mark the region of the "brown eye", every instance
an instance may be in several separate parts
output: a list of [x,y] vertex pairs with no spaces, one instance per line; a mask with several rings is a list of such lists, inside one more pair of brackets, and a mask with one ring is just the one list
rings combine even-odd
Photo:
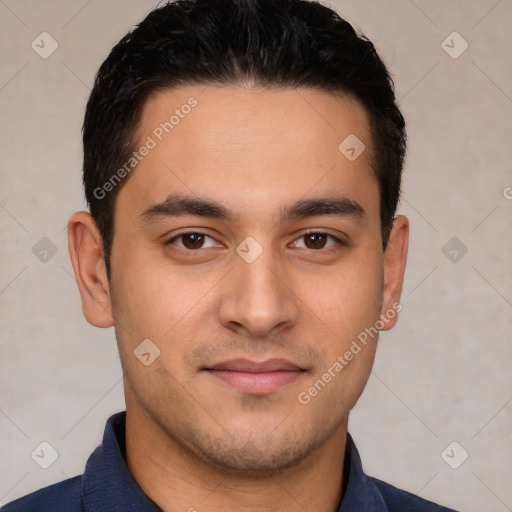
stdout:
[[332,235],[326,233],[318,232],[310,232],[302,236],[293,243],[293,246],[297,248],[303,248],[315,250],[319,250],[329,248],[336,245],[344,245],[342,241],[336,237]]
[[175,245],[183,249],[191,250],[193,251],[206,248],[215,246],[215,240],[209,236],[205,234],[197,232],[191,232],[189,233],[183,233],[176,236],[167,242],[168,245]]
[[200,249],[202,246],[204,242],[204,235],[203,235],[196,233],[192,233],[190,234],[182,235],[182,239],[184,247],[188,249]]
[[305,244],[307,248],[312,249],[321,249],[325,247],[327,240],[327,235],[319,233],[313,233],[304,236]]

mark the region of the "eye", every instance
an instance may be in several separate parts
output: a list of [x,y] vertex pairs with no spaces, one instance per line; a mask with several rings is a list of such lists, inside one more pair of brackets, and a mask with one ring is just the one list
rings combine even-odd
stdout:
[[[292,244],[294,247],[310,249],[315,250],[323,249],[331,247],[336,244],[343,245],[343,242],[338,238],[326,233],[318,232],[311,232],[302,236],[296,241]],[[300,241],[304,241],[301,246]]]
[[183,233],[175,236],[166,242],[166,246],[172,244],[184,249],[191,250],[195,250],[213,247],[215,247],[217,242],[211,237],[203,233],[197,232],[190,232],[188,233]]

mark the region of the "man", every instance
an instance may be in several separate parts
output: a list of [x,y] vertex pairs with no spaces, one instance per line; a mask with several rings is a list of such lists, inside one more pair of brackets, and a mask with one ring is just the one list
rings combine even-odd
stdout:
[[408,222],[403,216],[395,217],[405,148],[404,120],[396,105],[391,80],[373,45],[331,10],[313,2],[297,0],[178,0],[154,11],[118,43],[100,69],[87,108],[84,124],[84,184],[90,211],[73,214],[68,227],[70,252],[86,319],[98,328],[114,326],[124,373],[126,412],[113,416],[107,423],[103,443],[90,457],[83,475],[39,491],[6,506],[4,511],[294,511],[325,512],[444,511],[449,510],[365,475],[355,446],[347,431],[348,417],[369,378],[380,330],[389,330],[396,324],[407,252]]

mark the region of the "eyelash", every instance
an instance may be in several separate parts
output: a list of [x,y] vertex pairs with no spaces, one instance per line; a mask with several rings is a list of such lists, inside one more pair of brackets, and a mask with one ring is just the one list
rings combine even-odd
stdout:
[[[345,242],[339,238],[331,234],[324,232],[320,231],[311,230],[299,236],[294,242],[295,242],[309,235],[326,235],[330,239],[334,240],[338,246],[346,246]],[[165,242],[166,246],[170,245],[174,245],[175,241],[185,236],[195,234],[204,236],[216,241],[213,237],[203,232],[199,231],[189,231],[180,233],[174,236],[170,239]],[[201,251],[204,248],[194,249],[196,250],[177,246],[179,250],[184,250],[184,251],[192,253]],[[332,248],[332,246],[322,248],[318,249],[313,249],[305,248],[308,250],[315,252],[320,252],[323,250],[327,250]]]

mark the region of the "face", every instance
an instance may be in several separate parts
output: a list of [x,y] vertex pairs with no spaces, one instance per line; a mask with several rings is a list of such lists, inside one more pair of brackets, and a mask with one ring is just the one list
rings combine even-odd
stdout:
[[[378,184],[371,167],[371,144],[368,119],[364,108],[352,97],[305,89],[260,91],[239,87],[193,87],[157,93],[147,101],[141,118],[137,148],[149,147],[119,194],[116,203],[111,289],[108,299],[114,321],[123,368],[128,414],[144,414],[172,441],[219,468],[241,471],[287,468],[308,456],[346,428],[347,417],[366,384],[374,358],[377,336],[361,335],[384,315],[389,320],[378,327],[389,328],[394,322],[393,303],[398,299],[403,267],[387,276],[381,236]],[[339,145],[350,135],[348,146]]]

